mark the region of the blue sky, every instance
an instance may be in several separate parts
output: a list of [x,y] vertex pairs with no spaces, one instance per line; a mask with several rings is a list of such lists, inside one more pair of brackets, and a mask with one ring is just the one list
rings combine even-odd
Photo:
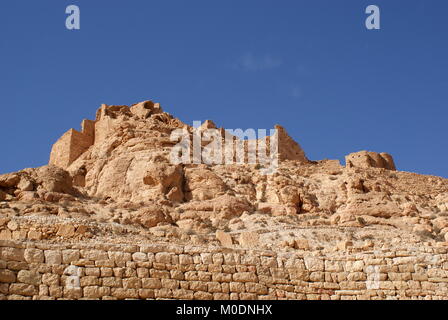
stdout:
[[[347,0],[270,1],[260,0],[125,1],[101,0],[41,1],[1,0],[0,5],[0,70],[1,138],[0,173],[47,164],[52,144],[69,128],[79,129],[82,118],[93,119],[99,104],[130,104],[149,99],[160,102],[164,109],[189,124],[194,120],[212,119],[220,126],[227,128],[272,128],[277,123],[283,125],[311,159],[343,159],[347,153],[363,150],[392,153],[400,170],[448,177],[447,158],[448,32],[448,2],[444,0],[417,1]],[[79,5],[81,12],[81,30],[71,32],[65,28],[65,7],[71,4]],[[365,8],[372,3],[381,8],[381,30],[368,31],[365,27]]]

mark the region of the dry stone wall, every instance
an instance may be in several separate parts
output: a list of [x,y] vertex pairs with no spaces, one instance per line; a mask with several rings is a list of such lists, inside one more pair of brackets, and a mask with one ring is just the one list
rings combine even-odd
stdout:
[[421,248],[414,252],[408,251],[337,252],[326,256],[294,253],[277,253],[270,251],[248,250],[213,247],[184,246],[168,244],[123,245],[103,244],[60,244],[56,245],[28,242],[0,241],[0,299],[161,299],[209,299],[222,300],[279,299],[336,300],[359,299],[448,299],[448,268],[447,249],[435,247]]

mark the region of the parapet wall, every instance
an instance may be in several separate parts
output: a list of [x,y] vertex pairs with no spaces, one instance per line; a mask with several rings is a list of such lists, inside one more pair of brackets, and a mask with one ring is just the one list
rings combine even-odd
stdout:
[[131,245],[90,244],[60,244],[56,245],[28,242],[0,241],[0,299],[177,299],[213,299],[217,300],[284,299],[332,300],[367,299],[448,299],[448,261],[446,248],[424,247],[415,252],[382,250],[367,252],[340,252],[323,256],[294,253],[277,253],[270,251],[248,250],[212,247],[183,246],[168,244]]

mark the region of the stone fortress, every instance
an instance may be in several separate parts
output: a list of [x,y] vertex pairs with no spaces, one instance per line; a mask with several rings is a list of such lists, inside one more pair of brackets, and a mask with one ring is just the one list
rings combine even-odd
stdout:
[[[170,140],[170,132],[183,127],[190,133],[194,129],[163,110],[158,102],[146,101],[129,106],[100,106],[95,120],[83,120],[80,131],[69,129],[53,146],[48,165],[0,175],[0,299],[101,299],[105,300],[120,299],[305,299],[309,300],[382,299],[448,299],[448,179],[398,171],[390,154],[362,151],[347,155],[345,167],[337,160],[309,161],[302,148],[278,125],[279,163],[278,171],[271,175],[260,174],[260,164],[207,165],[203,164],[171,164],[168,155],[175,142]],[[213,122],[205,121],[201,129],[216,128]]]

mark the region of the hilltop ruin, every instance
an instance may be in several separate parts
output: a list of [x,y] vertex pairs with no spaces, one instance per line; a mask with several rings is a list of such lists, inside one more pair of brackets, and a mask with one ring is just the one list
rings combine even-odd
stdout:
[[[273,174],[262,174],[263,165],[247,163],[237,164],[171,164],[169,154],[176,142],[169,138],[174,129],[184,129],[191,135],[195,129],[163,110],[157,102],[146,101],[129,106],[100,106],[94,120],[83,120],[80,131],[69,129],[53,146],[48,165],[0,175],[0,299],[123,299],[127,298],[228,299],[447,299],[448,293],[445,285],[448,278],[448,179],[398,171],[390,154],[362,151],[347,155],[345,166],[337,160],[309,160],[300,145],[289,136],[284,128],[278,126],[279,167]],[[217,128],[212,121],[203,121],[201,130]]]

